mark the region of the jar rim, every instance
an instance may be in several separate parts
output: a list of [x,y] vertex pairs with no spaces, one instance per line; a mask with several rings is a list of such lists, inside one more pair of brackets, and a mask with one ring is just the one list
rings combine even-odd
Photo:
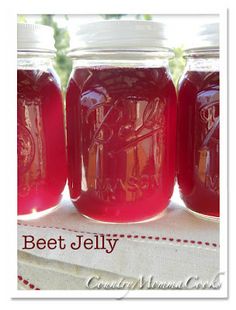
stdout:
[[218,58],[219,56],[219,47],[217,46],[213,47],[201,47],[188,49],[184,50],[184,53],[183,57],[186,58]]
[[77,48],[68,50],[67,52],[67,56],[73,59],[85,58],[92,55],[104,55],[104,56],[109,55],[113,55],[117,56],[122,55],[122,56],[127,55],[138,55],[145,54],[148,56],[155,56],[158,58],[170,58],[174,56],[174,53],[172,49],[168,48],[164,48],[160,47],[162,48],[150,49],[145,48],[143,49],[139,48],[139,49],[91,49],[79,49]]
[[34,57],[43,57],[54,58],[56,54],[56,51],[41,49],[18,49],[17,52],[17,57],[23,58]]

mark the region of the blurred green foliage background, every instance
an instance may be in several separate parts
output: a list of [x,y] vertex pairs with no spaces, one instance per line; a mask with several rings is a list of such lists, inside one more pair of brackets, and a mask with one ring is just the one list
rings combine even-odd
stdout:
[[[69,45],[69,34],[67,28],[61,28],[55,20],[55,15],[40,15],[38,19],[36,19],[36,23],[47,25],[53,27],[54,30],[55,46],[57,50],[57,54],[55,60],[55,68],[60,78],[63,92],[65,92],[66,87],[69,76],[72,68],[72,63],[70,59],[66,55]],[[177,85],[179,79],[183,72],[185,64],[185,61],[183,57],[183,50],[180,46],[173,49],[175,56],[169,60],[169,65],[170,69],[175,85]],[[99,16],[106,20],[111,19],[120,19],[126,15],[123,14],[107,14]],[[146,14],[139,14],[135,15],[135,19],[140,20],[152,20],[152,15]],[[18,23],[23,23],[28,22],[27,17],[28,16],[18,15]],[[63,15],[64,19],[68,21],[68,15]]]

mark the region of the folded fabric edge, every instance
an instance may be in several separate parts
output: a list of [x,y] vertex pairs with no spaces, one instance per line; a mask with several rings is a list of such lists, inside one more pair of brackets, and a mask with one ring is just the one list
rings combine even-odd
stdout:
[[[50,260],[27,253],[18,250],[18,289],[22,290],[23,289],[56,290],[64,290],[89,289],[94,287],[96,283],[101,283],[101,288],[107,283],[112,286],[112,283],[119,283],[120,281],[133,283],[137,282],[137,279],[105,271],[62,262],[54,260]],[[90,279],[91,287],[89,287],[88,282]]]

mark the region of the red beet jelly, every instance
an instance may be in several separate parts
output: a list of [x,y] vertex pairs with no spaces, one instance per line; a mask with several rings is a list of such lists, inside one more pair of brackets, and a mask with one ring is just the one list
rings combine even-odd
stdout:
[[64,188],[67,176],[63,105],[62,96],[57,76],[52,67],[52,63],[51,59],[55,52],[54,48],[53,29],[47,26],[28,24],[18,24],[18,59],[17,82],[17,141],[18,163],[18,216],[22,219],[29,219],[44,214],[40,211],[45,211],[57,205],[61,198],[61,194]]
[[65,185],[66,177],[66,169],[65,146],[63,121],[62,98],[59,86],[55,83],[55,78],[51,72],[45,72],[38,70],[18,70],[17,75],[17,101],[18,123],[18,137],[17,141],[18,153],[18,215],[28,214],[37,211],[42,211],[58,204],[61,198],[61,193]]
[[103,67],[105,66],[84,68],[76,67],[72,73],[67,90],[67,122],[68,144],[69,178],[70,195],[75,205],[82,214],[97,220],[109,222],[134,222],[146,220],[156,215],[165,209],[172,194],[175,174],[176,117],[176,95],[173,83],[165,67],[153,68]]
[[198,213],[215,217],[219,217],[219,72],[205,71],[188,71],[183,77],[179,86],[179,143],[178,151],[179,155],[179,163],[178,180],[182,197],[188,208]]

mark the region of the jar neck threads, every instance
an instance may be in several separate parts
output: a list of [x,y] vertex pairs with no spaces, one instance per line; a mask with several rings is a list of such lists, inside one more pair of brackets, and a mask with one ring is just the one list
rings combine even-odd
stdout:
[[186,67],[185,68],[185,72],[188,71],[219,71],[220,68],[219,59],[218,57],[204,58],[206,57],[200,58],[189,58],[187,57]]
[[24,70],[31,69],[38,69],[46,71],[47,68],[52,67],[53,63],[53,55],[49,54],[25,53],[18,53],[17,56],[17,65],[18,69],[26,69]]
[[73,60],[73,68],[81,67],[98,66],[121,67],[168,67],[168,62],[169,58],[173,57],[174,53],[167,49],[161,49],[153,51],[139,50],[103,50],[93,51],[95,50],[87,51],[78,51],[70,52],[69,55]]

